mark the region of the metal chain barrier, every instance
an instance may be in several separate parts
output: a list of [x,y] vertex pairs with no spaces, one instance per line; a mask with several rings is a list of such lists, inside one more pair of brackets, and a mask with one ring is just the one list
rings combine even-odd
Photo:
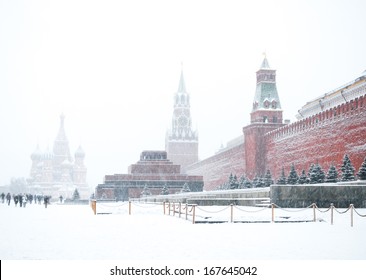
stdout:
[[350,206],[344,211],[339,211],[335,206],[334,209],[335,211],[340,214],[344,214],[348,212],[351,208],[351,206]]
[[281,211],[290,212],[300,212],[305,211],[310,208],[313,207],[313,204],[310,205],[304,208],[297,209],[293,209],[285,208],[281,207],[276,204],[274,204],[274,207],[283,210]]
[[[192,224],[196,223],[196,217],[207,219],[212,217],[207,217],[196,215],[196,209],[206,213],[215,214],[220,213],[225,211],[229,208],[231,208],[230,215],[230,221],[233,222],[233,210],[234,208],[242,212],[253,213],[257,213],[271,208],[272,218],[272,222],[275,222],[275,217],[274,213],[275,207],[279,209],[286,212],[300,212],[308,210],[309,208],[313,208],[313,221],[316,222],[316,210],[323,214],[331,211],[331,223],[333,226],[334,216],[334,211],[340,214],[344,214],[350,211],[351,219],[351,225],[353,228],[354,213],[362,218],[366,218],[366,214],[361,214],[352,204],[346,209],[342,211],[335,207],[333,203],[331,203],[330,207],[323,210],[314,203],[304,208],[298,209],[290,209],[281,207],[276,204],[272,203],[270,208],[268,207],[261,207],[257,210],[248,210],[232,204],[221,209],[213,211],[214,210],[208,210],[198,206],[195,204],[190,205],[186,203],[182,205],[182,203],[177,203],[163,202],[163,204],[155,203],[144,205],[132,201],[116,204],[102,203],[98,203],[98,206],[109,208],[119,208],[124,205],[129,204],[129,208],[128,212],[131,216],[131,204],[135,205],[141,208],[149,209],[159,207],[163,205],[164,215],[166,214],[166,209],[168,209],[169,216],[173,210],[173,217],[177,213],[179,213],[179,217],[180,219],[182,214],[185,214],[185,219],[188,220],[188,215],[192,217]],[[92,200],[90,204],[95,216],[97,213],[96,209],[97,207],[97,200]]]
[[266,210],[270,209],[268,208],[270,207],[260,207],[260,209],[258,210],[247,210],[239,208],[237,205],[234,205],[234,208],[239,210],[240,211],[250,213],[255,213],[260,212]]
[[365,215],[360,214],[356,209],[355,207],[354,209],[355,213],[359,216],[365,218],[366,217],[366,213]]
[[317,209],[319,212],[324,213],[328,212],[331,208],[333,206],[331,206],[327,209],[326,210],[322,210],[319,208],[318,207],[315,203],[316,210]]
[[213,214],[215,213],[219,213],[224,211],[228,209],[230,206],[227,206],[226,208],[216,211],[214,211],[206,210],[198,206],[197,205],[197,209],[198,209],[204,212]]

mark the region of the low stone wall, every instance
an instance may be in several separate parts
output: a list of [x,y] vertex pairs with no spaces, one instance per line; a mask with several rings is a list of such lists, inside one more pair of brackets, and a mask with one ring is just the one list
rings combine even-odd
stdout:
[[149,203],[158,203],[167,202],[195,204],[202,206],[215,205],[229,205],[231,204],[245,206],[263,206],[269,205],[269,201],[270,193],[269,195],[270,188],[263,188],[247,189],[211,191],[196,192],[184,193],[168,195],[148,196],[135,199],[137,201]]
[[357,208],[366,208],[366,181],[354,181],[356,182],[338,183],[310,184],[304,185],[272,185],[270,188],[270,194],[271,202],[281,207],[292,208],[304,208],[314,203],[321,208],[328,208],[332,202],[336,208],[348,208],[351,203]]

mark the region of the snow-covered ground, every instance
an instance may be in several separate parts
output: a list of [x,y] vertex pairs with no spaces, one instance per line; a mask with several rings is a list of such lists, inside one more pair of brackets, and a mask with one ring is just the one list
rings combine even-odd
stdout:
[[[242,207],[233,209],[235,223],[211,223],[193,224],[190,220],[186,221],[183,213],[180,219],[177,213],[173,216],[163,215],[163,205],[140,204],[132,203],[132,213],[128,216],[128,203],[100,204],[97,207],[99,213],[114,213],[94,215],[90,205],[49,205],[47,209],[42,205],[27,205],[25,209],[0,203],[0,226],[1,240],[0,259],[5,260],[152,260],[236,260],[240,259],[277,260],[366,260],[366,244],[364,240],[366,232],[366,219],[354,213],[354,226],[350,225],[350,211],[342,215],[335,212],[333,226],[330,222],[330,211],[323,213],[316,211],[317,222],[265,223],[240,223],[236,221],[271,221],[271,208],[262,211],[258,208]],[[199,207],[196,211],[198,221],[230,220],[230,208],[220,207]],[[287,209],[275,209],[275,221],[307,221],[313,219],[313,210],[297,211]],[[358,213],[366,214],[366,209],[357,209]]]

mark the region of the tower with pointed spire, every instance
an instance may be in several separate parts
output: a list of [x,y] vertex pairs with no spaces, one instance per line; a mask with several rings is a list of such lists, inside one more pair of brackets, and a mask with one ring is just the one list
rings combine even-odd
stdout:
[[250,115],[251,124],[243,128],[244,138],[246,175],[251,178],[265,174],[266,168],[265,163],[266,147],[264,135],[268,132],[278,128],[284,126],[280,101],[277,90],[276,83],[276,70],[270,68],[266,55],[264,58],[259,70],[256,73],[257,82],[256,83],[256,89],[253,104],[252,111]]
[[276,86],[276,70],[270,68],[268,61],[266,56],[265,56],[260,68],[256,73],[257,82],[255,95],[253,103],[253,108],[251,114],[251,123],[282,123],[282,111],[280,102]]
[[[65,170],[65,166],[68,166],[70,170],[71,169],[71,165],[72,159],[70,152],[69,144],[68,140],[66,136],[64,125],[65,118],[64,114],[60,114],[60,125],[58,133],[56,138],[54,142],[53,151],[53,155],[54,174],[55,180],[60,180],[62,173],[66,173],[63,171],[61,170]],[[60,167],[63,166],[62,168]]]
[[190,110],[190,96],[186,88],[183,72],[183,68],[182,66],[178,89],[174,96],[174,106],[171,126],[168,130],[166,136],[166,141],[165,146],[168,157],[173,163],[181,165],[182,172],[185,172],[185,167],[198,161],[198,133],[192,129],[192,120]]

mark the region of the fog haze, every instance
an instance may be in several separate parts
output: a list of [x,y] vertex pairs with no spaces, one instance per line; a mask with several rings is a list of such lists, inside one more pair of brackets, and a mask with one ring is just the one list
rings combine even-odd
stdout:
[[186,86],[190,94],[193,125],[199,132],[199,157],[203,159],[215,153],[221,145],[242,134],[242,127],[249,123],[249,115],[255,90],[255,72],[259,69],[265,51],[271,67],[277,70],[277,87],[285,119],[295,120],[296,111],[308,101],[334,89],[358,77],[366,68],[365,58],[366,40],[364,34],[366,1],[89,1],[4,1],[0,1],[0,171],[0,186],[9,184],[11,177],[28,177],[31,165],[30,156],[38,144],[42,150],[52,147],[59,128],[61,113],[65,115],[65,129],[72,155],[80,144],[86,153],[87,181],[92,188],[103,181],[104,174],[126,173],[129,165],[138,161],[141,150],[165,149],[165,134],[171,122],[174,94],[177,90],[182,62]]

